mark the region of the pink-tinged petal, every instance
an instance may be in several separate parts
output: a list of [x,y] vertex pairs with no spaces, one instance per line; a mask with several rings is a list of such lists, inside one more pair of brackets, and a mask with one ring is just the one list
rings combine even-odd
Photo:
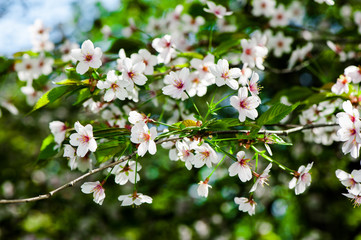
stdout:
[[233,106],[235,109],[239,110],[237,109],[240,109],[239,103],[240,105],[240,99],[238,97],[234,96],[233,95],[230,99],[230,103],[232,107]]
[[353,170],[351,173],[351,174],[356,182],[361,182],[361,170]]
[[237,162],[233,163],[229,168],[228,171],[230,176],[234,176],[238,174],[241,169],[241,167],[239,163]]
[[259,181],[258,182],[258,178],[252,187],[250,191],[251,192],[253,192],[257,189]]
[[230,78],[239,78],[241,75],[241,70],[238,68],[233,68],[229,70],[229,74],[228,74]]
[[128,95],[128,93],[125,89],[121,88],[117,90],[115,94],[117,98],[121,100],[125,100],[125,99]]
[[225,85],[226,83],[224,79],[219,77],[218,76],[215,80],[217,86],[220,86],[218,87]]
[[98,181],[96,182],[84,182],[86,183],[82,184],[81,189],[82,192],[88,194],[93,192],[95,187],[99,184],[101,183]]
[[231,89],[236,90],[237,90],[239,86],[238,81],[237,81],[233,79],[229,80],[227,80],[226,83]]
[[71,56],[77,60],[78,61],[83,61],[84,57],[82,51],[81,53],[81,49],[72,49],[71,52]]
[[93,128],[91,124],[88,124],[84,127],[85,133],[84,135],[86,135],[91,138],[93,137]]
[[293,177],[291,181],[289,183],[289,189],[291,189],[295,188],[297,182],[297,178]]
[[340,181],[347,179],[350,177],[350,176],[351,175],[346,172],[342,170],[339,169],[335,172],[337,179],[338,177]]
[[95,152],[97,148],[97,144],[94,138],[91,138],[89,142],[88,143],[88,147],[91,152]]
[[83,62],[79,62],[76,68],[76,72],[82,75],[83,74],[88,71],[89,67],[89,65]]
[[148,149],[147,143],[144,142],[140,144],[138,148],[138,155],[142,157],[143,156],[145,155]]
[[143,73],[145,69],[146,66],[145,65],[143,62],[138,62],[140,63],[136,63],[133,67],[134,72],[141,73]]
[[97,46],[94,50],[93,58],[100,59],[102,56],[102,50],[98,47]]
[[133,78],[134,83],[141,86],[145,84],[147,80],[147,77],[142,74],[138,75],[134,77]]
[[93,43],[89,40],[87,40],[83,42],[81,48],[82,52],[85,54],[89,54],[93,55],[94,53],[94,47]]
[[123,173],[119,173],[121,174],[116,175],[115,180],[116,183],[120,185],[123,185],[127,183],[128,181],[128,177]]
[[246,114],[245,116],[244,111],[240,111],[239,116],[239,118],[240,122],[244,122],[246,119]]
[[84,157],[88,151],[88,144],[86,144],[80,143],[77,149],[77,155],[81,157]]
[[179,75],[179,79],[183,80],[184,82],[189,81],[189,75],[190,73],[188,68],[184,68],[180,71]]
[[123,61],[123,65],[126,72],[129,72],[130,71],[132,67],[132,63],[131,59],[127,58],[126,57]]
[[297,184],[295,188],[295,194],[298,195],[304,192],[306,188],[305,184],[301,183],[299,184]]
[[74,133],[70,135],[70,144],[73,146],[77,146],[81,143],[80,142],[78,139],[82,138],[80,137],[82,136],[77,133]]
[[149,143],[148,146],[148,152],[152,155],[154,155],[156,152],[157,151],[155,142],[152,140],[151,140],[147,143]]
[[108,89],[110,90],[107,90],[104,96],[104,100],[107,102],[109,102],[113,100],[115,96],[114,90],[112,89]]
[[248,97],[248,89],[245,87],[241,87],[240,89],[239,87],[238,96],[240,99],[243,99]]
[[89,66],[95,69],[99,68],[102,64],[101,60],[99,59],[96,59],[92,60],[90,63],[89,61]]
[[238,160],[244,159],[245,155],[245,152],[243,151],[239,151],[236,156],[237,157],[237,161]]
[[150,130],[150,135],[152,140],[154,140],[156,138],[157,134],[157,132],[156,127],[152,127]]
[[111,87],[110,83],[106,81],[98,81],[97,84],[97,88],[102,89],[106,89]]
[[229,64],[227,60],[223,59],[219,59],[217,63],[217,66],[220,71],[220,72],[225,73],[227,73],[229,70]]
[[148,196],[144,195],[141,196],[141,200],[143,203],[147,203],[151,204],[152,202],[152,198]]
[[128,197],[124,199],[121,205],[122,206],[129,206],[133,204],[133,202],[132,197]]
[[251,169],[247,166],[243,167],[241,167],[239,172],[238,175],[241,181],[244,182],[248,181],[252,178],[252,174]]

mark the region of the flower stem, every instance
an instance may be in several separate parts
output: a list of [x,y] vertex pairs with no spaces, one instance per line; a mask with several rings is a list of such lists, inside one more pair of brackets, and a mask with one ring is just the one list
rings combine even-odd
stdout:
[[260,155],[267,160],[272,163],[274,163],[278,165],[281,169],[289,171],[291,174],[296,171],[289,168],[274,160],[270,157],[265,154],[264,151],[261,151],[257,149],[254,145],[251,145],[251,147],[256,153]]
[[210,174],[207,178],[208,180],[210,178],[215,171],[220,165],[223,161],[227,155],[224,155],[220,162],[219,162]]
[[192,102],[192,103],[198,114],[202,119],[203,122],[204,120],[199,111],[196,105],[193,100],[189,95],[187,91],[185,91],[185,92],[188,97]]

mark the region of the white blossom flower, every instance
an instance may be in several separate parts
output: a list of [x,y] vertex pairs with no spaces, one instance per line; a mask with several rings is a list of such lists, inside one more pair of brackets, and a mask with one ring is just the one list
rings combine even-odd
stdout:
[[242,68],[241,71],[240,77],[238,81],[240,85],[241,84],[243,86],[247,85],[248,80],[251,76],[252,75],[252,71],[249,67],[248,69],[248,65],[249,64],[245,63]]
[[344,112],[337,113],[336,115],[338,119],[345,118],[349,119],[350,120],[354,123],[355,121],[359,121],[359,117],[360,118],[358,109],[355,109],[350,101],[351,100],[346,100],[348,101],[344,101],[342,105],[343,107]]
[[270,26],[273,27],[283,27],[287,25],[288,25],[290,19],[289,12],[285,9],[284,5],[280,4],[279,4],[277,8],[275,8],[275,10],[272,15],[272,19],[270,21]]
[[192,149],[189,143],[185,140],[181,141],[177,141],[176,144],[176,149],[178,150],[177,159],[179,159],[184,162],[187,169],[190,170],[192,169],[192,165],[194,160],[194,155],[191,151]]
[[205,79],[200,77],[199,72],[192,72],[189,77],[191,84],[191,86],[188,92],[191,98],[192,97],[196,95],[200,97],[204,96],[207,92],[207,86],[210,84]]
[[210,68],[210,67],[215,65],[214,62],[214,56],[211,54],[207,54],[204,58],[203,60],[197,59],[195,58],[190,61],[191,66],[196,69],[199,74],[200,79],[205,79],[210,84],[215,83],[215,78],[213,74],[211,73]]
[[268,184],[267,182],[269,177],[270,177],[269,173],[272,166],[272,163],[270,163],[263,172],[263,173],[259,175],[259,174],[256,175],[257,179],[253,186],[252,187],[250,191],[250,192],[254,192],[257,188],[260,183],[263,186],[265,184],[269,185]]
[[137,30],[138,29],[135,23],[133,18],[128,18],[129,26],[122,29],[122,35],[127,38],[128,38],[134,34]]
[[210,1],[205,2],[207,3],[208,8],[204,8],[204,11],[210,13],[214,14],[217,18],[224,18],[222,17],[226,16],[232,15],[233,12],[229,11],[227,11],[227,9],[221,5],[216,5],[214,2]]
[[251,197],[250,199],[243,197],[235,197],[234,200],[236,204],[239,204],[239,211],[248,212],[249,215],[251,216],[255,214],[255,209],[256,203]]
[[337,177],[344,186],[348,188],[349,192],[353,194],[358,195],[361,193],[361,186],[360,181],[361,183],[361,170],[353,170],[350,174],[342,170],[339,169],[335,171]]
[[95,181],[97,182],[85,182],[81,187],[81,191],[86,194],[93,193],[94,202],[100,205],[102,205],[103,202],[105,198],[105,191],[99,181]]
[[226,84],[228,86],[233,90],[237,90],[239,86],[238,81],[235,80],[235,78],[239,78],[241,74],[241,70],[238,68],[233,68],[229,69],[229,64],[227,60],[225,59],[219,59],[217,63],[217,65],[211,66],[210,69],[212,73],[215,77],[215,81],[217,86],[222,86]]
[[342,147],[342,150],[344,154],[350,153],[353,158],[357,158],[359,155],[359,153],[361,145],[361,139],[360,132],[361,122],[359,121],[352,122],[350,119],[346,118],[340,118],[339,117],[338,122],[341,128],[337,131],[337,135],[339,136],[340,140],[341,141],[345,141],[345,142]]
[[122,71],[124,70],[124,61],[127,57],[126,58],[126,54],[123,48],[119,50],[118,54],[119,58],[117,60],[117,70]]
[[326,43],[328,47],[338,55],[339,55],[341,63],[342,62],[343,62],[347,60],[347,55],[340,46],[341,45],[336,44],[331,41],[328,40]]
[[246,159],[245,156],[245,152],[243,151],[239,151],[237,154],[237,162],[233,163],[229,168],[228,170],[230,176],[234,176],[238,174],[239,179],[243,182],[249,181],[252,177],[252,172],[249,163],[250,159]]
[[162,63],[167,64],[170,62],[172,56],[175,52],[175,45],[174,41],[170,35],[166,35],[161,38],[155,38],[152,43],[152,47],[159,53],[158,58],[158,63]]
[[302,25],[302,21],[303,21],[305,14],[305,7],[300,3],[302,2],[297,1],[293,1],[289,6],[287,12],[288,10],[288,15],[290,16],[290,20],[294,23],[298,25]]
[[142,204],[143,203],[147,203],[151,204],[153,199],[150,197],[141,193],[134,192],[133,194],[125,195],[120,195],[118,198],[118,200],[122,202],[121,206],[129,206],[134,204],[137,205],[137,206]]
[[69,166],[71,170],[78,169],[82,172],[84,172],[92,168],[92,158],[91,160],[90,155],[88,152],[84,157],[80,157],[76,155],[76,151],[71,145],[65,144],[64,147],[64,152],[63,157],[65,157],[69,158],[68,166]]
[[259,98],[256,96],[249,96],[248,98],[248,91],[246,87],[241,87],[238,92],[238,96],[232,96],[230,99],[230,103],[239,113],[239,118],[240,122],[245,122],[247,116],[249,118],[253,120],[257,119],[258,113],[256,109],[259,105],[260,103]]
[[129,114],[128,121],[133,124],[135,125],[136,124],[141,122],[146,123],[147,123],[149,119],[146,115],[142,113],[138,113],[137,111],[130,111]]
[[139,122],[132,127],[131,132],[131,142],[138,144],[139,144],[138,149],[138,155],[140,156],[144,156],[147,151],[151,154],[154,155],[157,151],[155,142],[154,141],[157,135],[157,131],[155,127],[152,127],[150,130],[148,127],[144,122]]
[[204,143],[200,146],[193,147],[195,148],[196,154],[194,157],[194,159],[193,163],[195,168],[201,168],[205,163],[209,168],[212,167],[212,163],[218,163],[218,158],[217,154],[213,149],[208,143]]
[[275,0],[254,0],[252,6],[253,6],[252,13],[255,16],[259,16],[263,15],[267,17],[271,17],[275,10],[275,6],[276,4]]
[[273,48],[274,54],[276,57],[280,57],[284,54],[282,53],[289,53],[291,50],[291,45],[293,41],[292,37],[285,37],[283,33],[281,31],[277,33],[277,34],[270,38],[269,43],[270,48]]
[[351,78],[352,82],[356,84],[361,82],[361,67],[359,66],[360,67],[354,66],[353,65],[348,67],[344,70],[344,74],[349,77]]
[[354,14],[354,21],[358,27],[358,31],[360,35],[361,33],[361,11],[355,11]]
[[49,123],[49,126],[50,130],[54,136],[55,143],[56,142],[59,146],[64,141],[65,137],[66,129],[67,129],[65,124],[63,122],[59,121],[53,121]]
[[81,49],[72,49],[71,52],[71,56],[77,60],[79,62],[76,68],[76,72],[80,74],[85,74],[83,73],[87,72],[90,67],[95,69],[99,68],[102,64],[101,60],[102,54],[102,50],[98,47],[94,48],[94,47],[93,43],[89,40],[87,40],[82,43]]
[[244,39],[241,40],[241,45],[243,49],[243,51],[241,57],[241,61],[245,64],[246,64],[251,68],[257,67],[261,70],[264,70],[263,61],[268,52],[267,48],[263,46],[259,46],[255,39],[251,38],[253,39],[248,40]]
[[154,70],[154,66],[158,63],[157,61],[157,57],[151,54],[148,50],[144,49],[140,49],[137,53],[131,55],[131,59],[134,64],[138,63],[139,62],[143,62],[145,65],[144,73],[145,75],[149,75],[153,74]]
[[343,195],[349,198],[350,198],[354,205],[354,206],[358,206],[357,207],[361,205],[361,195],[354,194],[350,192],[348,193],[343,193]]
[[207,179],[203,182],[204,181],[201,181],[198,183],[199,185],[197,189],[197,192],[199,196],[203,197],[207,197],[208,195],[208,188],[212,188],[212,186],[208,184],[209,179]]
[[71,56],[71,50],[74,49],[79,48],[79,45],[77,43],[73,43],[71,42],[67,39],[61,46],[60,44],[59,50],[60,50],[62,54],[62,58],[61,56],[63,62],[67,62],[69,61],[76,62],[76,59]]
[[17,71],[19,79],[22,81],[31,81],[39,77],[39,73],[37,70],[38,66],[38,62],[36,59],[30,58],[31,57],[27,54],[24,54],[22,57],[22,61],[20,62],[16,62],[15,65],[15,70]]
[[306,188],[306,187],[310,186],[311,182],[311,175],[309,172],[313,165],[313,162],[305,166],[301,165],[296,173],[294,173],[294,177],[292,179],[289,183],[289,188],[291,189],[295,188],[295,194],[298,195],[304,192]]
[[181,20],[182,20],[184,24],[183,26],[183,30],[186,32],[194,32],[194,33],[198,32],[200,26],[204,24],[205,22],[204,18],[200,16],[198,16],[194,18],[188,14],[184,14],[181,16]]
[[334,5],[334,1],[332,0],[313,0],[316,2],[320,4],[325,3],[328,5]]
[[164,84],[165,82],[166,86],[162,88],[162,90],[163,94],[171,96],[172,98],[179,99],[181,98],[183,100],[188,98],[188,97],[185,92],[186,91],[190,89],[191,85],[190,81],[189,80],[189,70],[188,68],[184,68],[180,71],[176,72],[171,71],[168,75],[166,75],[164,79]]
[[84,127],[78,122],[77,121],[74,125],[76,131],[77,132],[70,135],[70,144],[73,146],[77,146],[77,155],[81,157],[84,157],[88,151],[95,152],[97,148],[97,144],[93,136],[93,129],[92,125],[88,124]]
[[[137,161],[129,161],[127,162],[123,162],[118,165],[117,164],[111,172],[111,173],[115,175],[115,183],[122,185],[126,184],[128,181],[134,184],[134,183],[139,181],[140,179],[138,172],[143,167],[138,163],[135,162]],[[135,181],[135,177],[136,175],[137,179]]]
[[129,86],[130,84],[129,80],[125,80],[120,76],[116,75],[114,70],[112,70],[107,73],[106,81],[98,81],[97,86],[100,89],[105,89],[106,91],[104,96],[104,100],[108,102],[112,101],[116,98],[123,100],[128,96],[128,93],[125,88]]
[[147,80],[147,78],[143,73],[145,69],[145,64],[142,62],[138,62],[133,64],[131,59],[127,58],[123,60],[123,68],[122,75],[123,79],[130,82],[130,86],[129,84],[127,88],[130,89],[134,88],[134,83],[141,86],[145,84]]
[[310,53],[313,47],[313,44],[310,42],[303,47],[298,47],[294,50],[292,52],[289,60],[288,69],[292,69],[298,61],[300,62],[304,60],[306,56],[306,55]]

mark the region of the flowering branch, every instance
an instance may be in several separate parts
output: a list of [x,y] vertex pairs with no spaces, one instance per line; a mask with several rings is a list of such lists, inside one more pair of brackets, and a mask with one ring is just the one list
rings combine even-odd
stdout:
[[46,194],[40,195],[36,197],[27,198],[23,199],[6,200],[4,199],[0,200],[0,204],[18,203],[31,202],[50,198],[51,197],[56,193],[66,188],[74,186],[74,184],[84,179],[89,176],[101,171],[110,167],[116,166],[118,164],[128,160],[132,158],[136,153],[136,151],[131,154],[126,156],[125,156],[117,161],[113,162],[102,167],[100,167],[90,171],[87,173],[53,190]]
[[[40,195],[36,197],[8,200],[4,199],[0,200],[0,204],[19,203],[31,202],[50,198],[56,193],[66,188],[74,186],[74,184],[88,177],[105,169],[116,166],[118,164],[128,160],[132,158],[137,152],[136,150],[131,154],[123,157],[117,161],[111,163],[101,167],[94,169],[83,175],[57,188],[46,194]],[[288,135],[288,134],[304,130],[318,128],[334,126],[338,126],[338,123],[328,123],[324,124],[309,124],[301,126],[294,127],[286,130],[262,130],[257,133],[259,134],[269,134]],[[225,131],[215,131],[207,132],[207,135],[220,134],[245,133],[249,133],[251,130],[229,130]],[[183,137],[173,137],[175,138],[159,139],[155,144],[160,144],[164,142],[172,141],[176,141],[185,138]]]

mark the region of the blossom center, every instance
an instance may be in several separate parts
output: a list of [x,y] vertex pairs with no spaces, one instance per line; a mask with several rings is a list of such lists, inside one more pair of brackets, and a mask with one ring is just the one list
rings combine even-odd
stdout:
[[200,152],[205,156],[203,157],[208,158],[210,156],[210,152],[207,150],[203,152]]
[[247,48],[245,51],[246,55],[251,55],[251,49]]
[[284,43],[282,41],[278,41],[277,46],[281,48],[283,47]]
[[143,133],[143,140],[147,142],[151,139],[150,134],[146,133]]
[[277,17],[278,20],[282,20],[283,19],[283,15],[282,14],[278,14]]
[[207,66],[203,66],[202,70],[205,72],[209,72],[209,70]]
[[85,57],[85,61],[88,62],[90,62],[92,60],[93,56],[89,54],[88,53]]
[[32,69],[32,65],[30,64],[26,64],[25,68],[28,70]]
[[228,74],[230,73],[226,72],[224,73],[222,73],[221,77],[225,79],[228,79],[229,78]]
[[200,81],[199,78],[194,78],[192,81],[192,82],[197,84],[201,82]]
[[82,135],[81,141],[82,143],[86,143],[89,142],[90,138],[89,136],[85,135],[83,137]]
[[111,87],[114,91],[117,87],[118,89],[118,85],[115,83],[114,82],[111,86]]
[[239,106],[243,109],[248,109],[248,105],[246,101],[247,100],[244,100],[240,101],[240,102]]
[[175,87],[178,89],[182,89],[184,85],[183,81],[179,80],[175,80],[173,86],[174,84],[174,88]]
[[261,8],[265,9],[267,5],[264,1],[263,3],[262,1]]
[[132,79],[135,75],[131,70],[129,73],[128,71],[128,77]]

